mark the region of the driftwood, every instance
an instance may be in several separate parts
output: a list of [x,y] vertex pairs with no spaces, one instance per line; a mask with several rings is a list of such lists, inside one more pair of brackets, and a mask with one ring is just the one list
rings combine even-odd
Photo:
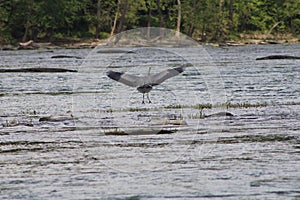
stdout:
[[272,55],[264,57],[256,58],[256,60],[265,60],[280,59],[300,59],[300,57],[296,56],[282,55]]
[[39,47],[39,46],[35,44],[33,40],[29,40],[29,41],[23,43],[19,43],[18,51],[19,50],[31,50],[38,49]]
[[23,43],[19,43],[20,46],[28,46],[33,45],[34,41],[33,40],[29,40],[29,41]]
[[72,72],[77,72],[77,70],[73,70],[61,68],[15,68],[11,69],[5,68],[7,69],[1,69],[0,67],[0,73],[31,73],[55,73]]

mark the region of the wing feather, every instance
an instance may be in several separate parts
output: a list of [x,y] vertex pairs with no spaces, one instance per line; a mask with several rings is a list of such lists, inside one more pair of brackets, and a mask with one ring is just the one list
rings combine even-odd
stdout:
[[150,75],[150,80],[152,82],[148,84],[156,85],[160,84],[166,80],[177,75],[181,73],[185,70],[185,67],[176,67],[178,68],[173,68],[165,70],[156,74]]
[[108,71],[107,74],[108,77],[114,80],[124,84],[128,86],[135,87],[139,86],[140,81],[140,77],[133,75],[132,75],[122,72]]

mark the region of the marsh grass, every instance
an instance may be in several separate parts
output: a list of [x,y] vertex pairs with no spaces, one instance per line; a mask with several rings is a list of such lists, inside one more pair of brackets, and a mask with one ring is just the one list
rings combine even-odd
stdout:
[[227,108],[251,108],[262,107],[273,106],[266,103],[267,102],[257,103],[233,103],[227,102],[224,106]]
[[129,108],[128,111],[131,112],[135,112],[148,111],[153,109],[147,108]]
[[209,103],[200,104],[192,105],[171,105],[162,107],[158,107],[150,108],[151,107],[146,108],[138,107],[120,110],[116,110],[110,109],[103,111],[106,112],[131,112],[135,112],[154,111],[159,111],[162,109],[178,109],[191,108],[200,110],[201,116],[203,115],[203,110],[205,109],[222,108],[226,109],[233,108],[255,108],[273,106],[285,106],[300,105],[300,102],[290,102],[281,104],[269,103],[265,102],[259,103],[247,103],[249,102],[241,103],[235,103],[227,102],[225,103],[213,105]]

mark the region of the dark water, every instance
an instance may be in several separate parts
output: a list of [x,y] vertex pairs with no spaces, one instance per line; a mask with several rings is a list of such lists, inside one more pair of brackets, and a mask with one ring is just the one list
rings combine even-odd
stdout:
[[[177,49],[153,49],[149,48],[125,49],[125,52],[102,53],[97,50],[9,51],[0,52],[0,68],[39,67],[56,67],[70,69],[77,69],[79,73],[0,73],[0,199],[182,199],[300,199],[300,193],[300,60],[255,60],[256,58],[275,54],[300,56],[300,45],[267,45],[261,46],[227,47],[226,48],[204,47]],[[150,65],[153,73],[187,63],[192,64],[184,73],[169,80],[154,89],[151,93],[152,104],[141,104],[141,95],[136,90],[108,79],[105,74],[106,70],[127,71],[133,74],[146,74]],[[147,134],[119,136],[108,136],[106,131],[127,131],[133,128],[150,126],[160,129],[177,130],[174,134]],[[227,109],[223,107],[204,108],[202,112],[193,106],[229,102],[232,106]],[[220,111],[226,111],[235,115],[231,117],[202,117]],[[160,121],[173,118],[185,120],[188,125],[175,125]],[[66,55],[79,56],[86,59],[69,58],[51,59],[53,55]],[[193,52],[200,53],[201,59],[195,57]]]

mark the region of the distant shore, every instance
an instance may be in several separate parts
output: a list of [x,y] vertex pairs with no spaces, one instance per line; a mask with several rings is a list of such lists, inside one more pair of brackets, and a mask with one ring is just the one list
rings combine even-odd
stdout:
[[[104,38],[103,40],[97,39],[82,39],[78,38],[74,39],[62,38],[64,39],[58,39],[51,42],[43,41],[36,41],[30,40],[26,42],[13,45],[11,44],[6,44],[0,45],[0,50],[36,50],[41,49],[41,50],[45,49],[49,50],[54,49],[82,49],[93,48],[106,42]],[[300,44],[300,38],[292,37],[281,37],[283,38],[262,37],[264,36],[252,38],[246,36],[242,38],[237,40],[230,40],[222,42],[204,42],[198,41],[200,45],[207,45],[224,47],[225,46],[235,46],[256,45],[279,44]]]
[[62,49],[82,49],[93,48],[103,43],[104,41],[105,40],[91,39],[58,39],[60,40],[55,40],[51,42],[43,41],[36,41],[30,40],[26,42],[21,42],[17,44],[14,45],[10,44],[0,45],[0,50],[39,50],[47,49],[45,50]]

